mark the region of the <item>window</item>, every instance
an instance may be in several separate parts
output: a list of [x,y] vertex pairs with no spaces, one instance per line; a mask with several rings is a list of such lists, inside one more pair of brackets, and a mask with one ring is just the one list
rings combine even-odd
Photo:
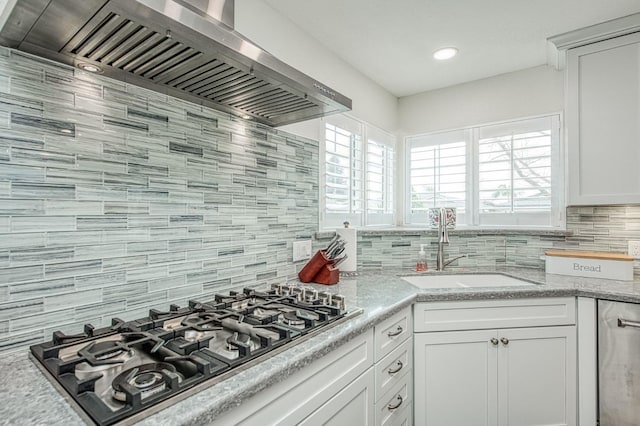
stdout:
[[513,226],[528,227],[537,226],[556,227],[562,225],[562,201],[563,191],[559,134],[559,115],[544,117],[411,137],[407,138],[408,197],[406,223],[427,223],[426,210],[431,207],[449,206],[458,208],[458,224],[472,226]]
[[325,132],[325,211],[328,219],[341,218],[341,223],[347,220],[360,226],[360,217],[363,210],[362,158],[362,139],[359,129],[346,129],[347,126],[339,126],[327,122]]
[[395,156],[395,141],[394,137],[377,129],[367,126],[366,175],[365,183],[366,189],[366,217],[367,225],[392,225],[394,220],[395,202],[394,198]]
[[346,219],[354,226],[381,225],[392,225],[394,220],[394,192],[395,140],[393,136],[381,130],[344,116],[333,116],[321,121],[324,133],[323,156],[321,160],[321,171],[324,175],[321,201],[321,227],[326,228],[340,227]]
[[467,192],[466,186],[467,180],[467,155],[469,132],[464,130],[422,136],[424,137],[410,138],[409,160],[410,182],[409,186],[410,202],[409,210],[411,213],[409,223],[427,223],[428,208],[444,206],[457,208],[458,222],[463,223],[466,210]]

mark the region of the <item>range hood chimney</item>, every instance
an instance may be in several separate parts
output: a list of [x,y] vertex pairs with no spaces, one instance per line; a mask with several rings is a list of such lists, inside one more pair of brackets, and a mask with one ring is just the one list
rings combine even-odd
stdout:
[[233,30],[234,0],[8,0],[9,8],[0,19],[6,19],[0,33],[0,44],[73,66],[98,69],[106,76],[220,110],[270,126],[280,126],[351,109],[351,100],[272,56]]

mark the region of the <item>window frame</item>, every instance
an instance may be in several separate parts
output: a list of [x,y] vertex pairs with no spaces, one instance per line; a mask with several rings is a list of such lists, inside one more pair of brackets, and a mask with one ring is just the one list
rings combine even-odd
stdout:
[[[396,135],[345,114],[337,114],[318,119],[319,149],[319,229],[326,230],[341,227],[344,221],[348,220],[352,227],[392,227],[396,225],[398,208],[397,197],[399,187],[397,177],[400,157],[398,151],[399,146]],[[362,183],[362,211],[346,213],[328,213],[326,209],[326,193],[327,163],[325,158],[327,141],[326,136],[327,123],[355,133],[359,130],[362,147],[360,161],[362,165],[360,172],[360,179]],[[393,175],[389,177],[392,185],[391,203],[392,213],[377,214],[369,214],[368,209],[368,146],[370,140],[389,146],[393,149],[394,154],[393,169]]]
[[[562,111],[545,114],[516,118],[497,122],[487,123],[453,129],[404,136],[404,180],[402,190],[404,202],[403,226],[411,227],[427,225],[422,221],[415,221],[416,214],[412,214],[411,205],[411,159],[412,139],[433,137],[451,132],[465,132],[467,145],[467,156],[465,212],[467,223],[458,227],[465,229],[546,229],[559,230],[566,229],[565,206],[566,189],[564,184],[566,171],[564,159],[563,116]],[[480,129],[485,127],[514,124],[521,121],[549,118],[552,123],[550,165],[552,172],[551,195],[551,207],[548,213],[533,214],[539,218],[542,214],[550,220],[545,224],[540,224],[540,220],[536,219],[537,223],[531,224],[527,217],[527,213],[500,213],[496,214],[480,213],[479,180],[479,145]],[[503,223],[486,223],[488,218],[495,219],[501,217]],[[430,145],[439,145],[443,144],[435,141]]]

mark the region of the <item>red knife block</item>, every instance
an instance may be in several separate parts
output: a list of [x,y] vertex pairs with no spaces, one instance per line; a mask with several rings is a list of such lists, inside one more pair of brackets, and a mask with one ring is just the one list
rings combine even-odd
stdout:
[[323,250],[319,250],[314,255],[307,263],[298,274],[300,281],[305,283],[312,282],[328,285],[338,284],[339,280],[339,269],[334,266],[334,261],[328,258]]

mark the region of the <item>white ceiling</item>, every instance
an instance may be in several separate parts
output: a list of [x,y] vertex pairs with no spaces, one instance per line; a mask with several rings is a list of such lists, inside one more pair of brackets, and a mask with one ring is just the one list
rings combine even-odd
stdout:
[[[396,96],[400,97],[544,64],[546,63],[546,41],[548,37],[630,14],[640,12],[640,0],[360,0],[265,0],[268,4],[302,28],[351,65]],[[450,61],[438,62],[432,58],[432,52],[444,46],[456,46],[460,54]]]

